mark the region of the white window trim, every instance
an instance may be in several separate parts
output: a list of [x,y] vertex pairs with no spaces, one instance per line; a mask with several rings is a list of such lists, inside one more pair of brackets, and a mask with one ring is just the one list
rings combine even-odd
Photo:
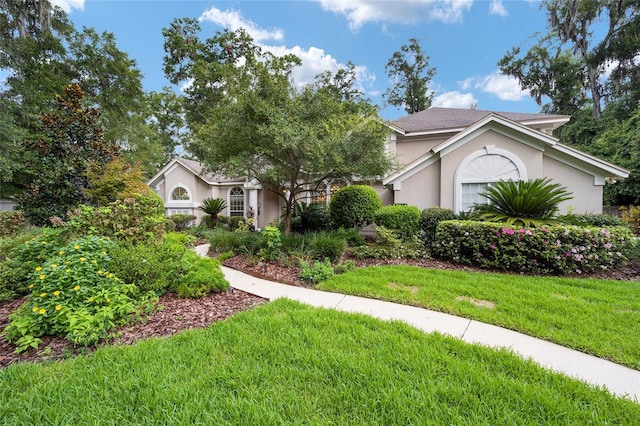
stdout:
[[462,183],[490,183],[499,180],[496,178],[490,181],[482,181],[484,182],[465,180],[461,178],[468,165],[477,158],[488,155],[497,155],[502,156],[513,162],[518,170],[520,180],[528,180],[527,171],[523,162],[513,153],[503,149],[497,148],[493,145],[489,145],[484,148],[469,155],[458,165],[454,175],[454,214],[460,214],[462,203]]
[[243,209],[241,218],[242,217],[246,217],[247,202],[246,197],[246,192],[244,188],[240,186],[236,186],[229,188],[229,189],[227,193],[227,208],[228,216],[231,217],[232,210],[231,209],[232,204],[231,201],[231,192],[235,189],[237,188],[241,190],[243,194]]
[[[178,185],[173,186],[169,192],[168,193],[168,202],[171,203],[191,203],[193,199],[192,193],[191,192],[187,186],[180,183],[176,184]],[[174,200],[172,197],[173,192],[178,188],[180,188],[185,189],[189,197],[187,200]]]

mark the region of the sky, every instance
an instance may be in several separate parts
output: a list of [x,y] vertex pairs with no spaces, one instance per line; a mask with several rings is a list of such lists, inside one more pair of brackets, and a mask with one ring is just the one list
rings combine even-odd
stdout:
[[500,73],[497,63],[512,47],[522,47],[525,51],[537,40],[536,33],[546,33],[546,19],[538,1],[526,0],[425,0],[397,1],[347,0],[269,1],[89,0],[51,0],[66,11],[76,28],[93,27],[99,32],[108,31],[115,35],[118,48],[128,54],[144,75],[143,85],[146,91],[160,91],[165,86],[181,89],[167,82],[162,70],[162,60],[164,55],[162,30],[176,18],[198,18],[202,26],[202,37],[207,38],[224,29],[234,30],[243,27],[263,49],[279,54],[294,53],[304,62],[294,73],[295,82],[302,84],[325,70],[335,71],[350,61],[356,65],[358,73],[358,86],[373,103],[381,108],[380,117],[393,121],[407,114],[401,109],[385,105],[382,95],[391,85],[385,66],[390,57],[412,38],[418,39],[425,54],[430,57],[429,66],[437,68],[430,87],[434,94],[432,106],[459,108],[468,108],[474,105],[479,109],[496,111],[539,112],[540,108],[527,93],[520,90],[517,81]]

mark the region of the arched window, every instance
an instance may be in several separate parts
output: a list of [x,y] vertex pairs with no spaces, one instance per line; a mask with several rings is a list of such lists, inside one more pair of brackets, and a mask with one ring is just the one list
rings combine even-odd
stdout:
[[455,206],[454,210],[456,213],[469,211],[476,204],[486,203],[487,199],[482,194],[491,183],[502,180],[526,180],[526,168],[520,159],[509,151],[498,149],[493,146],[488,146],[483,149],[472,154],[461,162],[455,174]]
[[233,187],[229,192],[229,200],[228,204],[229,210],[229,216],[238,216],[243,217],[244,215],[245,202],[244,191],[241,187]]
[[175,201],[187,201],[191,199],[189,191],[184,187],[180,186],[176,186],[172,191],[170,196],[170,200]]

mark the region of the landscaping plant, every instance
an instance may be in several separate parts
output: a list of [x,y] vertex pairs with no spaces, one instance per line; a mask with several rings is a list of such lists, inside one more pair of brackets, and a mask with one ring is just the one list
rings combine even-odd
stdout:
[[201,205],[197,208],[209,215],[210,219],[210,227],[215,228],[218,222],[218,216],[223,210],[227,208],[227,202],[221,198],[205,198],[201,203]]
[[419,235],[420,227],[419,228],[421,214],[420,210],[415,206],[403,205],[391,205],[382,207],[375,212],[374,217],[374,223],[378,226],[382,226],[390,230],[394,231],[399,238],[404,241],[410,241]]
[[372,222],[376,211],[383,206],[379,196],[371,186],[363,185],[352,185],[341,188],[332,196],[329,207],[329,213],[332,224],[336,228],[355,228]]

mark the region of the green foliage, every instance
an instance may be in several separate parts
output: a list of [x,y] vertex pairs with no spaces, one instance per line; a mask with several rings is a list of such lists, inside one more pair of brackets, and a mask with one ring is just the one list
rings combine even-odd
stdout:
[[227,290],[229,285],[224,276],[220,268],[220,261],[215,259],[206,257],[199,257],[192,251],[187,251],[182,258],[183,268],[188,272],[179,278],[179,282],[175,289],[179,296],[185,298],[200,298],[205,296],[212,292],[218,292]]
[[329,259],[325,259],[324,261],[317,261],[313,263],[313,266],[311,266],[306,262],[302,262],[300,266],[300,278],[308,282],[313,284],[317,284],[330,278],[334,275],[334,270]]
[[262,233],[252,232],[233,232],[218,228],[214,232],[210,234],[209,239],[211,250],[217,253],[231,251],[237,254],[253,255],[257,255],[263,246],[264,237]]
[[262,258],[266,260],[277,260],[282,254],[281,248],[282,246],[281,235],[280,231],[277,227],[273,227],[267,226],[262,232],[263,237],[264,245],[260,250],[258,254]]
[[352,260],[347,260],[345,261],[335,265],[334,272],[337,274],[341,274],[345,273],[350,272],[356,269],[356,265],[354,261]]
[[636,235],[640,235],[640,206],[630,206],[622,210],[622,219],[634,233]]
[[15,211],[0,211],[0,237],[4,237],[14,235],[18,231],[26,226],[27,224],[23,215],[22,212],[13,210]]
[[191,227],[196,218],[196,215],[184,214],[174,214],[169,217],[175,226],[175,231],[179,232]]
[[631,232],[625,227],[598,228],[590,227],[560,226],[535,228],[515,228],[510,226],[491,223],[464,221],[444,221],[438,227],[433,254],[461,263],[477,265],[481,267],[526,273],[555,274],[564,274],[588,272],[611,269],[626,263],[635,243]]
[[426,56],[419,43],[419,39],[411,38],[408,45],[403,45],[388,61],[385,67],[388,76],[395,84],[385,92],[384,96],[388,104],[404,109],[408,114],[413,114],[426,109],[430,107],[434,92],[429,89],[430,83],[436,72],[436,67],[429,68],[429,56]]
[[340,188],[332,197],[329,208],[329,212],[332,223],[335,228],[353,228],[358,227],[373,221],[375,213],[382,205],[380,198],[372,187],[365,185],[353,185]]
[[380,226],[375,226],[376,236],[376,241],[372,244],[356,247],[350,249],[351,254],[358,258],[389,259],[417,259],[426,257],[427,253],[422,245],[416,236],[412,241],[403,241],[397,237],[395,232]]
[[393,231],[404,241],[410,241],[418,235],[420,230],[420,222],[421,212],[417,207],[405,205],[392,205],[385,206],[377,210],[374,215],[374,223],[379,226],[382,226]]
[[489,203],[474,206],[473,214],[481,220],[496,222],[503,222],[509,225],[521,225],[527,227],[537,227],[556,223],[555,218],[559,210],[558,204],[572,198],[566,188],[557,183],[552,184],[550,178],[538,178],[533,180],[523,181],[499,181],[494,183],[486,189],[484,196],[488,199]]
[[608,214],[590,214],[586,213],[584,214],[569,214],[558,217],[559,222],[579,226],[603,227],[620,226],[628,226],[621,217]]
[[89,181],[89,187],[84,190],[90,204],[96,206],[104,206],[116,201],[134,197],[138,194],[143,194],[150,190],[144,181],[142,171],[138,165],[131,166],[125,162],[120,158],[115,158],[104,165],[93,163],[89,163],[87,174]]
[[338,261],[342,256],[346,248],[346,239],[337,233],[320,233],[313,236],[310,242],[310,250],[314,259],[318,260],[329,259],[329,261],[334,262]]
[[102,127],[99,118],[99,111],[93,108],[84,108],[81,102],[83,94],[79,86],[75,84],[67,86],[63,95],[56,98],[57,112],[41,114],[42,135],[38,140],[25,142],[25,146],[29,153],[26,157],[29,170],[34,173],[34,179],[29,191],[17,197],[18,205],[30,222],[38,226],[47,225],[52,217],[65,217],[67,212],[88,201],[84,191],[90,186],[87,171],[89,163],[102,166],[119,154],[119,147],[104,140]]
[[31,293],[27,301],[15,312],[10,315],[11,324],[5,329],[8,341],[16,344],[18,352],[38,346],[42,335],[61,335],[76,344],[88,346],[107,336],[107,332],[118,324],[126,323],[131,313],[135,312],[138,306],[134,299],[138,289],[133,285],[124,284],[108,269],[110,259],[107,254],[114,243],[108,239],[96,237],[84,237],[70,242],[40,265],[34,268],[28,280]]
[[71,213],[66,229],[71,235],[101,235],[135,243],[141,243],[160,240],[165,232],[166,220],[162,201],[158,195],[149,190],[142,194],[138,194],[131,198],[116,201],[104,207],[98,207],[80,206]]
[[456,219],[456,215],[452,210],[439,207],[425,208],[421,213],[419,224],[425,247],[430,249],[435,239],[437,225],[442,221]]
[[297,202],[294,207],[293,217],[291,225],[291,231],[302,233],[322,231],[328,229],[330,222],[325,204]]
[[201,204],[198,208],[210,216],[210,222],[206,225],[214,228],[217,224],[218,220],[218,214],[227,208],[227,204],[225,200],[221,198],[205,198]]

